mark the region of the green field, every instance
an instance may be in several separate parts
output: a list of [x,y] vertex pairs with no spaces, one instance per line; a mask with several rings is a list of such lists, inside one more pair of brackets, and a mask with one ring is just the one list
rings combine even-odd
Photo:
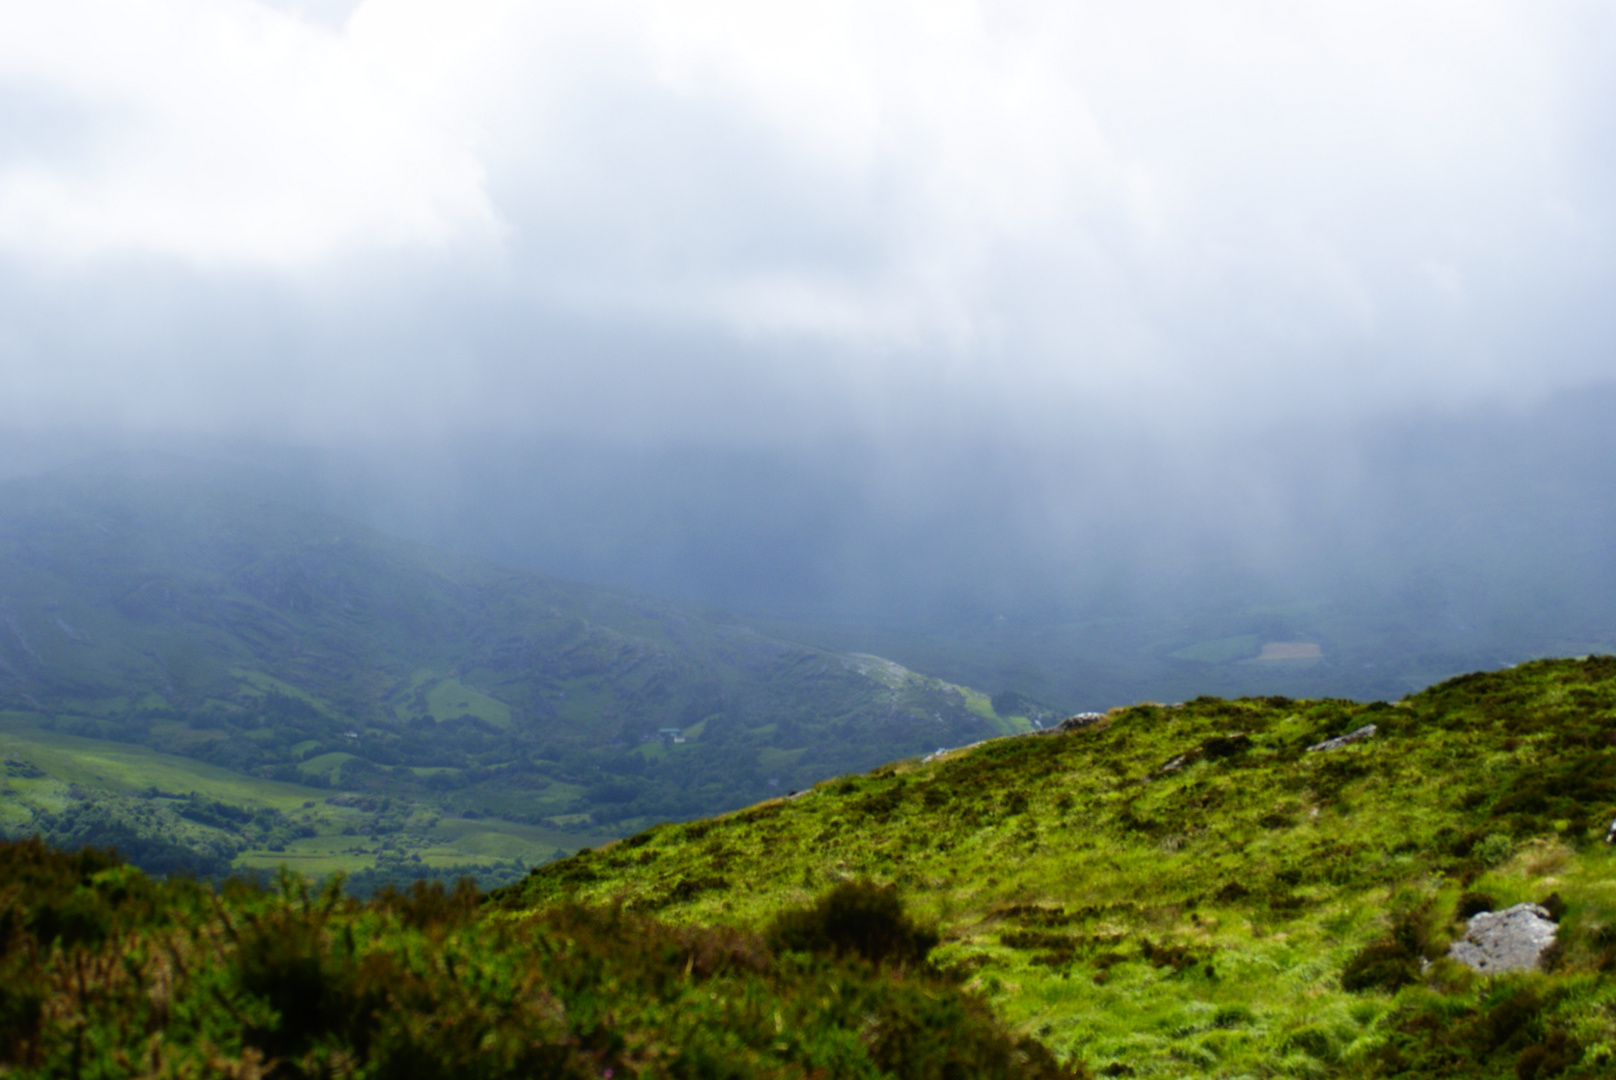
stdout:
[[441,721],[464,715],[469,715],[502,728],[511,726],[511,716],[509,706],[493,698],[466,687],[456,677],[438,681],[425,695],[432,716]]
[[[231,862],[236,869],[274,869],[283,865],[312,878],[386,870],[407,878],[415,864],[432,870],[462,869],[469,873],[498,864],[502,876],[510,875],[505,863],[527,868],[602,839],[597,831],[577,832],[494,819],[446,816],[431,806],[399,800],[378,814],[366,795],[252,777],[177,755],[165,754],[142,746],[84,738],[42,728],[36,718],[0,713],[0,755],[7,773],[0,788],[0,808],[10,832],[31,832],[37,815],[57,815],[75,803],[74,793],[89,790],[161,807],[174,804],[178,796],[196,796],[248,811],[268,807],[314,835],[278,838],[275,849],[251,844],[251,838],[233,837],[240,849]],[[305,764],[319,768],[319,758]]]
[[304,802],[328,798],[330,791],[251,777],[185,757],[162,753],[143,746],[84,738],[42,728],[35,717],[13,713],[0,714],[0,754],[34,764],[49,776],[35,781],[10,779],[9,785],[24,791],[61,791],[74,784],[124,793],[135,793],[154,787],[164,790],[199,793],[215,799],[251,805],[273,806],[284,811],[301,809]]

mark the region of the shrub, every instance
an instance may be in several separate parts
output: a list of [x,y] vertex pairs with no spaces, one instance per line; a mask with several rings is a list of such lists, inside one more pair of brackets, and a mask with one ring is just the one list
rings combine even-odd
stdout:
[[1243,733],[1213,737],[1202,745],[1201,750],[1208,759],[1216,760],[1233,757],[1246,752],[1252,745],[1251,739]]
[[1577,1061],[1579,1056],[1577,1048],[1562,1031],[1555,1031],[1542,1043],[1527,1048],[1517,1057],[1515,1069],[1518,1080],[1537,1080],[1560,1074]]
[[417,879],[406,893],[389,883],[373,895],[373,904],[396,913],[405,925],[418,929],[447,925],[460,925],[474,916],[483,898],[473,878],[461,877],[451,893],[440,880]]
[[1369,944],[1352,957],[1343,970],[1342,986],[1345,991],[1354,992],[1375,989],[1393,991],[1418,979],[1419,971],[1415,955],[1393,939],[1383,939]]
[[875,965],[890,961],[901,964],[922,963],[939,940],[936,932],[917,926],[904,911],[895,887],[861,881],[839,884],[808,908],[785,912],[776,919],[767,932],[767,940],[774,950],[859,956]]
[[1211,1023],[1214,1028],[1231,1028],[1249,1025],[1255,1021],[1255,1016],[1251,1009],[1243,1005],[1237,1004],[1220,1006],[1213,1015]]
[[1501,864],[1509,859],[1513,853],[1515,846],[1513,840],[1508,836],[1497,832],[1485,837],[1472,851],[1473,857],[1484,866],[1493,867]]

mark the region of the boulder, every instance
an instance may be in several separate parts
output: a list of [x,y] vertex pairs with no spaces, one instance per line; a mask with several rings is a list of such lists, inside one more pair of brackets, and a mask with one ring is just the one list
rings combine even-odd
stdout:
[[1084,712],[1069,717],[1061,721],[1050,730],[1056,733],[1064,733],[1077,730],[1091,725],[1104,718],[1104,714],[1099,712]]
[[1469,919],[1464,937],[1450,946],[1448,955],[1480,973],[1491,974],[1515,970],[1532,970],[1538,966],[1543,953],[1556,939],[1557,928],[1547,909],[1537,904],[1521,903],[1499,912],[1482,912]]
[[1371,723],[1346,734],[1326,740],[1308,747],[1308,752],[1316,752],[1333,750],[1374,736],[1378,730],[1377,724]]

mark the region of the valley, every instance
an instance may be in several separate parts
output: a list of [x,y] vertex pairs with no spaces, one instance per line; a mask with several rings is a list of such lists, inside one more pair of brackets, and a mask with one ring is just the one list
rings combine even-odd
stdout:
[[[474,874],[487,886],[518,876],[529,866],[653,823],[716,813],[854,769],[1041,724],[1053,715],[1031,700],[1000,716],[987,696],[864,654],[840,653],[767,636],[723,617],[610,589],[563,583],[391,539],[359,525],[213,484],[79,475],[7,482],[0,497],[0,733],[13,774],[0,796],[0,819],[14,836],[37,830],[54,842],[113,842],[139,865],[216,875],[286,864],[317,876],[344,870],[358,888],[389,880]],[[196,811],[195,798],[234,807],[230,814]]]

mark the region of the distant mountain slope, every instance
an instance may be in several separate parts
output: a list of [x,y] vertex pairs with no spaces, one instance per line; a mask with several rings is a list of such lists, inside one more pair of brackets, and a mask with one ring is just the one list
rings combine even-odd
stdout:
[[[1020,1029],[1112,1076],[1606,1077],[1616,1069],[1616,850],[1605,841],[1616,811],[1616,657],[1546,662],[1454,679],[1395,704],[1273,698],[1133,706],[1071,733],[1000,739],[929,762],[905,761],[709,821],[667,826],[543,867],[499,896],[514,911],[579,899],[696,922],[728,919],[754,927],[837,881],[866,878],[895,885],[944,935],[934,957],[984,994]],[[1445,956],[1471,914],[1539,901],[1559,920],[1558,942],[1540,970],[1483,978]],[[1373,736],[1325,749],[1319,743],[1373,724]]]
[[1029,726],[1027,718],[997,716],[986,698],[872,657],[842,654],[770,638],[693,610],[603,588],[566,584],[390,539],[349,522],[215,487],[122,477],[57,476],[0,484],[0,706],[13,729],[129,743],[215,765],[250,778],[327,791],[386,796],[441,813],[493,817],[574,833],[716,812],[850,770]]

